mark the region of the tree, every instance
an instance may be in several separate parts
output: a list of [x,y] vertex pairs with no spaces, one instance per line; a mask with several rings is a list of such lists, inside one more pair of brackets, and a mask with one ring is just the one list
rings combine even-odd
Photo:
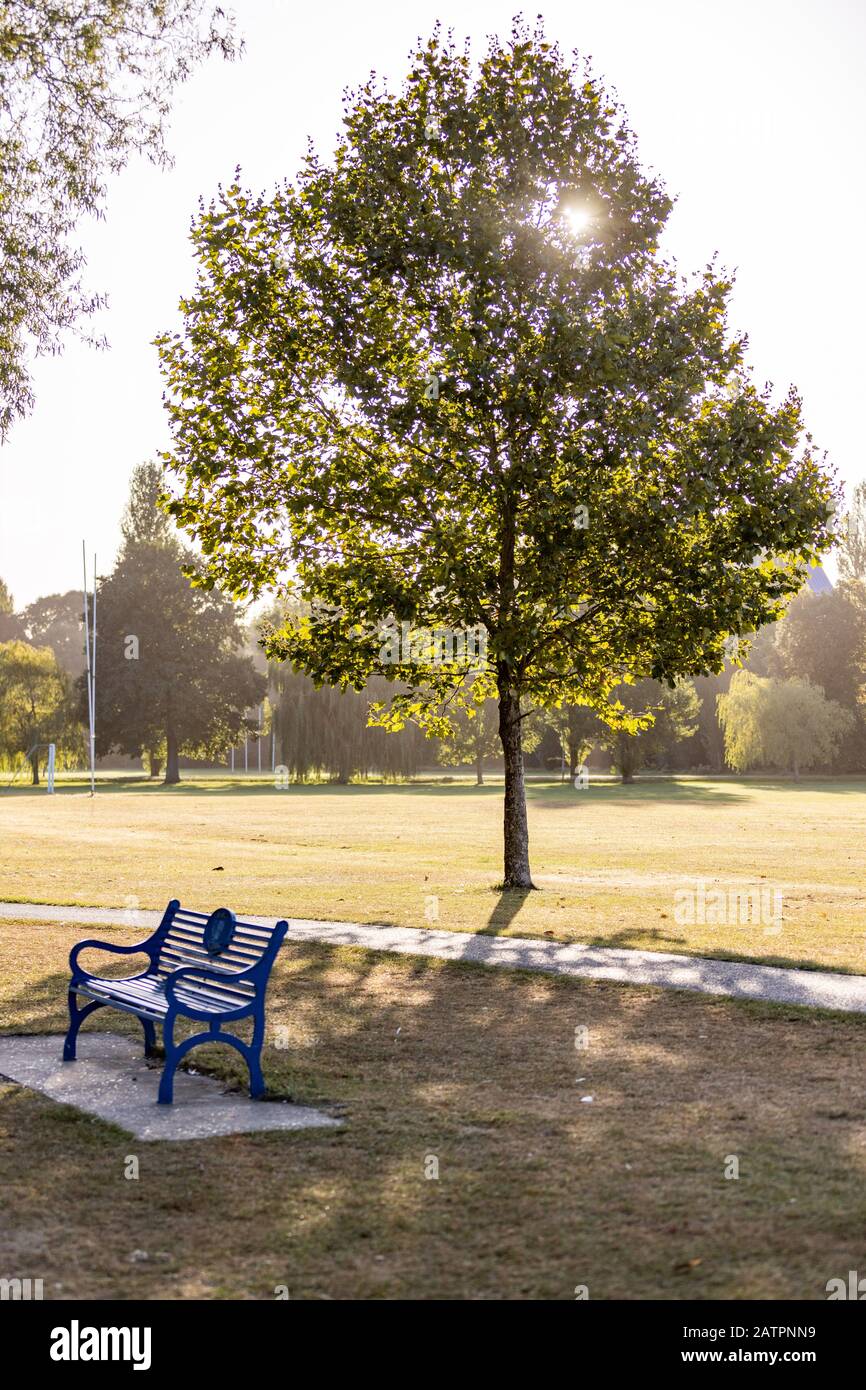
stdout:
[[[143,752],[151,757],[151,774],[165,756],[165,784],[179,782],[179,754],[222,753],[243,731],[256,727],[246,713],[263,698],[266,683],[248,658],[238,654],[244,635],[232,604],[221,593],[193,587],[182,570],[194,565],[194,557],[172,536],[167,518],[155,509],[162,486],[162,470],[155,464],[143,464],[134,471],[129,504],[121,528],[123,540],[114,573],[99,581],[97,599],[98,643],[96,727],[98,753],[116,750],[135,756]],[[78,681],[82,712],[86,703],[84,680]]]
[[12,595],[4,581],[0,577],[0,642],[5,642],[22,637],[21,624],[14,611],[14,601]]
[[851,507],[845,519],[845,523],[841,530],[838,559],[840,575],[843,579],[851,581],[866,581],[866,482],[861,481],[854,488]]
[[676,742],[693,734],[698,728],[699,702],[693,684],[683,680],[670,689],[652,680],[643,680],[636,683],[622,686],[616,692],[617,699],[634,717],[635,723],[630,727],[605,727],[600,742],[612,753],[614,764],[624,784],[631,784],[638,769],[664,753],[669,753]]
[[21,614],[21,621],[27,640],[34,645],[50,647],[62,668],[72,676],[78,676],[85,669],[86,661],[84,641],[83,591],[72,590],[62,594],[54,594],[39,598],[25,608]]
[[802,677],[823,690],[827,698],[838,703],[852,714],[851,728],[837,751],[845,766],[861,768],[866,764],[866,733],[860,694],[866,680],[866,586],[858,580],[843,580],[837,587],[825,593],[816,594],[806,589],[792,601],[783,620],[777,625],[772,674],[782,677]]
[[39,785],[40,746],[53,742],[61,749],[80,745],[80,731],[76,726],[68,682],[50,649],[33,647],[22,641],[14,640],[0,644],[0,748],[6,755],[25,754],[30,762],[32,785]]
[[361,692],[325,685],[317,689],[310,677],[286,664],[275,664],[270,667],[273,696],[273,724],[280,760],[293,778],[303,781],[311,774],[323,772],[333,775],[341,785],[348,784],[355,775],[366,775],[375,769],[387,777],[413,776],[423,757],[424,736],[411,725],[396,735],[388,735],[380,728],[370,728],[368,721],[370,703],[385,696],[384,679],[374,677]]
[[[504,761],[504,888],[531,888],[521,729],[530,710],[567,701],[591,706],[615,722],[626,717],[607,697],[627,676],[666,680],[721,668],[726,635],[755,630],[775,616],[828,533],[834,490],[808,440],[801,448],[801,407],[793,388],[779,405],[752,384],[744,363],[744,342],[726,332],[730,280],[710,267],[687,285],[658,251],[671,200],[641,169],[624,115],[586,68],[517,23],[509,43],[494,39],[478,67],[437,33],[415,53],[402,92],[388,93],[374,77],[347,101],[343,134],[330,164],[312,151],[296,180],[269,197],[251,195],[236,182],[200,213],[192,234],[199,269],[195,291],[183,302],[184,330],[159,339],[174,443],[165,458],[183,485],[169,509],[204,551],[206,580],[244,596],[277,584],[318,606],[268,639],[268,652],[326,680],[360,688],[374,670],[405,687],[377,717],[393,728],[411,717],[444,734],[458,704],[496,696]],[[481,625],[486,636],[484,661],[442,660],[438,638]],[[412,629],[397,661],[381,627],[392,618]]]
[[440,747],[440,761],[447,765],[470,763],[475,767],[477,786],[483,785],[483,759],[499,751],[498,707],[494,699],[487,699],[479,707],[469,706],[458,710],[452,721],[452,732],[443,741]]
[[826,699],[823,690],[806,679],[795,678],[784,680],[756,676],[752,672],[740,671],[733,677],[728,693],[719,697],[719,718],[724,731],[726,760],[734,770],[742,772],[757,766],[772,766],[791,772],[796,780],[802,770],[831,762],[842,739],[853,725],[853,715],[834,701]]
[[105,202],[105,174],[121,170],[131,152],[141,152],[160,166],[169,163],[163,131],[173,90],[205,55],[217,48],[228,59],[237,51],[231,28],[222,11],[201,0],[91,0],[84,6],[56,0],[5,0],[0,10],[0,252],[4,272],[0,293],[0,440],[6,435],[14,419],[27,413],[33,401],[29,362],[32,353],[58,352],[64,332],[103,304],[103,297],[86,292],[80,280],[85,258],[73,240],[77,223],[84,215],[102,215]]
[[578,769],[589,754],[594,743],[600,741],[607,731],[607,727],[592,708],[573,704],[565,704],[559,709],[551,711],[548,715],[547,722],[556,732],[559,738],[563,755],[568,764],[569,778],[573,780]]

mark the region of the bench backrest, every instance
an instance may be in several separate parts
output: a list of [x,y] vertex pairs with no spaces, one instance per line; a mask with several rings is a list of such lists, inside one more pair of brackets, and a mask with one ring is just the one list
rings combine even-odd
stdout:
[[[210,915],[181,907],[179,900],[172,900],[168,905],[154,940],[155,973],[165,976],[183,966],[200,966],[204,970],[240,971],[259,965],[261,970],[249,980],[208,982],[208,989],[217,991],[228,1003],[234,999],[239,1004],[255,995],[258,984],[266,977],[286,930],[286,925],[283,921],[270,925],[257,924],[236,920],[234,933],[229,944],[217,954],[210,954],[204,944],[205,929]],[[194,976],[189,981],[198,985]]]

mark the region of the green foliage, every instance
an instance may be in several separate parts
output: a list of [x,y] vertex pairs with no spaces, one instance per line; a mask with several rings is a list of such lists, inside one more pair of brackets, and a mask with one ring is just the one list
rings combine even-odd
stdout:
[[25,635],[20,620],[15,614],[13,597],[4,581],[0,578],[0,642],[6,642],[15,639],[21,639]]
[[845,519],[838,555],[840,575],[843,579],[866,582],[866,482],[860,481],[853,491],[852,504]]
[[63,334],[104,302],[82,287],[83,254],[74,243],[75,228],[82,215],[101,215],[105,201],[105,175],[122,168],[131,152],[140,152],[160,165],[168,162],[163,133],[172,90],[214,48],[231,58],[237,49],[224,13],[203,0],[90,0],[85,6],[64,0],[5,0],[0,8],[0,241],[4,275],[0,291],[0,440],[33,403],[29,364],[30,353],[58,352]]
[[[564,63],[555,47],[519,31],[508,46],[494,41],[479,71],[438,36],[417,52],[403,92],[395,97],[370,81],[347,106],[344,135],[329,166],[312,153],[296,181],[269,199],[252,197],[235,184],[201,215],[192,233],[200,270],[196,293],[184,302],[185,333],[160,340],[175,442],[168,459],[186,484],[172,514],[202,542],[209,579],[245,594],[283,580],[294,563],[299,589],[323,609],[270,641],[271,654],[300,661],[319,678],[360,684],[378,664],[379,624],[393,614],[427,627],[484,623],[490,636],[490,670],[541,704],[578,693],[601,702],[626,669],[663,678],[720,666],[724,635],[758,628],[799,585],[794,561],[812,556],[825,531],[831,491],[810,448],[798,455],[799,402],[793,391],[778,408],[752,386],[742,364],[742,344],[727,337],[724,310],[731,283],[707,269],[688,290],[658,255],[658,239],[671,202],[637,167],[633,137],[596,80]],[[413,684],[421,704],[453,687],[458,674],[428,665],[381,667],[383,675]],[[590,198],[598,216],[579,240],[559,216],[564,202]],[[429,373],[442,377],[438,401],[424,396]],[[766,548],[786,555],[786,564],[754,563]],[[589,527],[574,526],[579,504],[588,506]]]
[[860,710],[860,694],[866,673],[866,589],[858,581],[844,581],[831,591],[818,594],[806,589],[792,602],[776,631],[773,674],[789,677],[800,676],[823,688],[826,695],[854,713]]
[[719,718],[724,731],[726,760],[735,771],[743,772],[755,767],[773,767],[793,772],[795,777],[803,770],[831,763],[843,737],[852,729],[854,716],[836,702],[826,699],[823,690],[806,679],[794,678],[783,680],[758,676],[742,670],[733,677],[728,693],[719,697]]
[[26,754],[30,759],[33,783],[37,785],[40,758],[44,757],[44,749],[40,751],[38,745],[54,742],[60,750],[81,750],[81,731],[77,725],[68,681],[50,649],[34,647],[24,642],[14,640],[0,644],[0,750],[9,760]]
[[497,701],[489,698],[477,706],[471,705],[459,708],[451,720],[451,733],[440,743],[439,760],[446,765],[469,763],[475,767],[477,785],[483,784],[483,765],[484,759],[500,752],[499,723],[499,711]]
[[[143,752],[160,761],[163,748],[167,759],[166,778],[176,781],[178,753],[193,755],[220,754],[244,731],[256,727],[246,712],[263,698],[266,680],[238,650],[244,638],[234,607],[221,593],[193,587],[183,572],[195,558],[148,516],[160,486],[160,469],[146,464],[135,470],[124,526],[124,539],[114,572],[98,585],[97,751],[101,754],[116,750],[135,756]],[[87,701],[83,680],[79,683],[82,714]]]
[[617,701],[629,715],[628,723],[602,725],[601,745],[610,751],[615,766],[624,782],[631,782],[636,771],[651,760],[670,753],[674,744],[697,731],[700,705],[692,681],[680,681],[670,689],[650,679],[625,685],[615,692]]
[[[506,883],[529,884],[519,733],[527,709],[575,702],[620,719],[608,696],[628,676],[665,680],[721,669],[726,635],[753,632],[776,617],[829,536],[834,489],[802,428],[800,401],[793,388],[779,405],[753,384],[725,316],[732,281],[710,266],[687,283],[658,251],[671,200],[642,170],[624,114],[588,69],[518,22],[508,43],[494,39],[478,65],[438,32],[415,52],[402,91],[388,92],[374,77],[347,100],[343,132],[330,163],[311,151],[296,179],[269,197],[251,195],[237,181],[201,212],[192,233],[199,278],[183,304],[184,330],[159,339],[174,441],[166,460],[183,484],[171,514],[202,546],[206,579],[241,597],[280,585],[310,602],[311,612],[270,637],[268,653],[306,669],[316,681],[360,687],[377,671],[400,690],[382,720],[396,728],[409,718],[446,734],[455,708],[498,693],[506,764]],[[383,663],[381,626],[392,617],[426,629],[483,625],[489,637],[483,673],[429,660]],[[578,233],[564,214],[576,205],[589,219]]]
[[72,590],[62,594],[53,594],[39,598],[22,610],[21,621],[27,640],[33,645],[50,647],[63,670],[75,677],[84,670],[86,663],[84,644],[83,591]]
[[346,784],[355,776],[379,772],[386,778],[410,777],[417,772],[425,756],[431,758],[432,752],[422,733],[411,725],[394,735],[369,725],[368,716],[371,702],[382,699],[386,693],[384,680],[374,676],[361,691],[343,690],[327,685],[316,687],[310,677],[286,664],[270,668],[274,694],[273,728],[276,734],[278,759],[293,779],[300,781],[322,773],[333,776],[339,784]]
[[[371,705],[384,701],[388,687],[384,679],[374,676],[360,692],[317,683],[289,663],[270,662],[267,667],[273,727],[276,737],[278,761],[294,780],[303,781],[312,776],[329,775],[344,785],[357,775],[365,776],[375,771],[390,779],[414,776],[424,759],[433,756],[422,733],[412,724],[395,734],[388,734],[380,727],[371,727],[369,717]],[[275,603],[252,629],[257,644],[257,655],[262,659],[260,646],[286,619],[285,607]]]
[[573,779],[578,768],[589,754],[594,743],[601,740],[609,730],[592,708],[571,704],[565,704],[560,708],[549,712],[546,723],[556,731],[569,771],[569,776]]
[[154,462],[147,462],[134,468],[130,481],[129,497],[121,521],[120,528],[123,545],[129,547],[138,544],[170,547],[177,542],[176,533],[167,514],[160,505],[164,492],[164,478],[162,466]]

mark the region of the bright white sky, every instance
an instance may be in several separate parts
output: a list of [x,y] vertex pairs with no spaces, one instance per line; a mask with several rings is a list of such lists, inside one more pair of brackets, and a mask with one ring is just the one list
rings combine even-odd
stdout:
[[[549,0],[544,9],[548,36],[593,57],[595,71],[617,90],[637,134],[642,158],[679,200],[669,224],[668,246],[685,272],[699,269],[717,249],[723,265],[738,269],[732,322],[750,334],[750,356],[759,381],[772,380],[780,394],[794,381],[805,399],[807,424],[850,488],[866,472],[859,411],[863,395],[860,338],[866,317],[863,270],[866,5],[860,0]],[[112,348],[103,354],[71,343],[63,357],[37,363],[35,412],[15,428],[0,456],[0,571],[20,607],[40,595],[81,585],[81,539],[97,552],[101,574],[112,566],[130,470],[168,443],[153,336],[178,324],[177,301],[194,283],[187,229],[200,193],[207,197],[241,165],[244,183],[266,189],[298,167],[308,134],[327,153],[339,128],[342,90],[358,84],[371,68],[398,84],[415,38],[428,35],[436,18],[473,38],[478,53],[488,32],[508,33],[516,0],[321,0],[303,6],[292,0],[236,0],[233,6],[247,51],[235,66],[214,59],[180,91],[169,137],[177,164],[166,174],[138,162],[111,183],[106,222],[83,227],[91,288],[108,291],[111,306],[101,319]]]

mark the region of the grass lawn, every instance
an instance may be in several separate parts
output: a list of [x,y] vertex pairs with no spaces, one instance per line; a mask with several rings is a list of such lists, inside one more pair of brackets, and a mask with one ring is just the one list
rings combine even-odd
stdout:
[[[427,926],[433,898],[440,927],[823,967],[866,972],[866,781],[851,779],[795,783],[752,780],[644,780],[629,788],[601,781],[582,791],[550,781],[529,784],[531,859],[539,892],[505,897],[494,888],[501,875],[502,783],[478,789],[468,783],[294,787],[277,791],[270,778],[240,782],[190,776],[178,789],[110,782],[92,802],[82,785],[63,785],[56,796],[17,788],[0,797],[0,899],[161,908],[172,895],[199,909],[223,903],[249,913]],[[682,925],[675,920],[675,892],[698,882],[722,891],[757,886],[782,893],[782,929],[760,924]]]
[[[866,1019],[593,982],[577,981],[303,944],[285,947],[271,982],[268,1023],[290,1029],[291,1050],[265,1044],[265,1074],[274,1092],[332,1109],[346,1120],[344,1129],[148,1144],[18,1086],[0,1083],[0,1272],[45,1279],[45,1298],[271,1298],[279,1284],[294,1298],[573,1298],[576,1285],[588,1285],[590,1298],[826,1298],[826,1280],[866,1266],[866,1105],[862,1084]],[[81,930],[5,923],[0,934],[0,991],[4,1031],[63,1033],[67,952]],[[230,1049],[213,1047],[192,1053],[193,1065],[240,1083],[243,1064]],[[79,845],[82,893],[112,900],[112,884],[96,886],[110,849],[103,840],[103,857],[89,863]],[[86,816],[87,805],[64,797],[28,812],[43,825]],[[135,1021],[105,1009],[84,1025],[78,1047],[100,1026],[141,1035]],[[238,801],[246,833],[279,813],[268,800]],[[235,829],[222,846],[227,865],[250,843]],[[206,817],[213,802],[176,801],[181,815]],[[129,1154],[141,1160],[138,1181],[123,1178]],[[168,799],[140,798],[155,819]],[[171,842],[150,830],[148,856]],[[424,1178],[429,1155],[439,1159],[439,1180]],[[730,1155],[739,1158],[739,1180],[724,1179]],[[586,1050],[574,1049],[577,1027],[589,1029]],[[304,838],[321,833],[323,822],[312,814]],[[370,825],[353,836],[359,856]],[[116,814],[107,797],[95,816]],[[182,846],[194,844],[188,820]]]

